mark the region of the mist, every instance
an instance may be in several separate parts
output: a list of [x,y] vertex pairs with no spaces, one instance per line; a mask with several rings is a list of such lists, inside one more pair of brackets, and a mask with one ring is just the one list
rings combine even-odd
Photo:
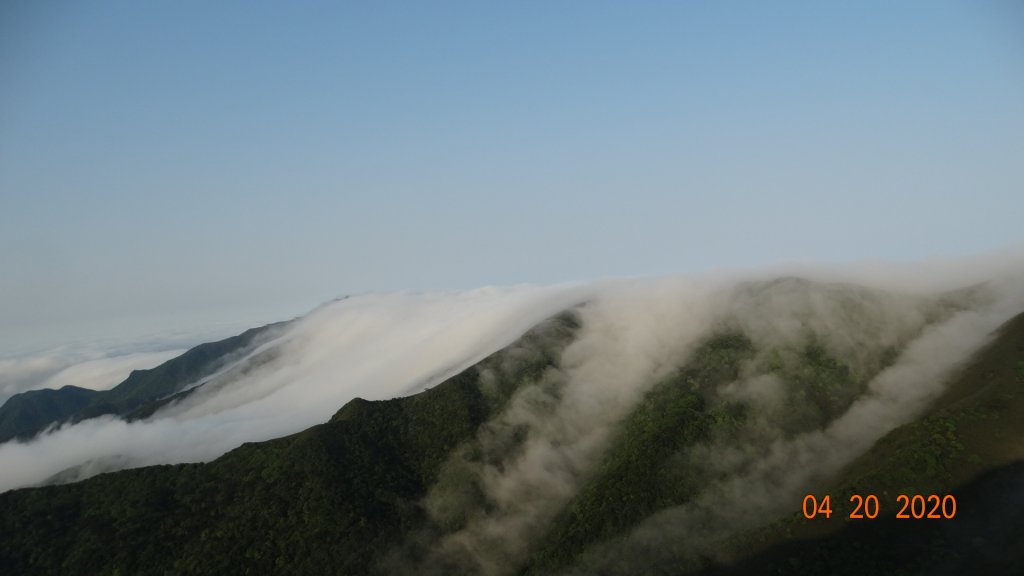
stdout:
[[[764,523],[793,508],[794,496],[868,448],[885,433],[910,419],[941,391],[950,374],[991,336],[999,325],[1024,309],[1024,284],[1019,256],[896,267],[835,267],[790,266],[750,273],[729,272],[698,277],[631,281],[607,287],[580,309],[581,332],[563,354],[557,371],[547,374],[544,382],[521,391],[502,415],[484,427],[477,439],[478,451],[490,455],[481,462],[463,460],[457,454],[448,465],[474,477],[471,487],[482,494],[482,501],[471,502],[462,527],[435,539],[419,534],[421,552],[405,558],[396,550],[385,569],[434,574],[454,572],[502,575],[514,570],[595,469],[619,423],[653,385],[684,364],[696,345],[716,332],[739,328],[761,349],[786,350],[809,340],[820,342],[867,383],[865,392],[828,427],[787,438],[777,418],[755,422],[752,437],[744,445],[699,445],[690,464],[729,480],[711,485],[690,505],[661,512],[643,522],[626,541],[597,547],[586,555],[583,573],[633,573],[671,550],[665,566],[677,566],[680,547],[695,558],[710,548],[709,544],[741,529]],[[780,406],[781,395],[770,378],[755,369],[760,359],[750,362],[749,373],[720,392],[759,405],[769,415]],[[470,485],[436,486],[423,505],[433,515],[454,498],[447,491],[465,491]],[[509,439],[512,430],[526,438],[519,445]]]
[[[803,495],[824,485],[824,481],[890,431],[916,417],[930,401],[938,397],[957,368],[990,339],[1002,323],[1024,311],[1024,281],[1019,277],[1012,281],[995,282],[979,292],[972,308],[957,310],[942,320],[920,325],[920,333],[908,340],[894,363],[869,380],[867,390],[843,414],[822,429],[809,431],[788,440],[770,430],[762,430],[767,441],[738,446],[706,445],[691,453],[690,466],[712,466],[723,478],[686,505],[662,510],[643,521],[628,537],[609,546],[593,548],[571,573],[629,574],[639,567],[679,567],[691,561],[690,567],[700,567],[699,560],[717,550],[728,536],[761,526],[796,510]],[[848,323],[835,325],[834,330],[849,330],[852,326]],[[905,312],[904,321],[913,321]]]
[[95,390],[106,390],[120,383],[134,370],[152,368],[183,353],[186,349],[174,347],[152,351],[107,351],[94,347],[71,349],[56,349],[40,353],[12,358],[0,359],[0,405],[15,394],[38,389],[57,389],[69,385]]
[[683,506],[662,511],[641,522],[625,541],[586,552],[584,568],[605,571],[611,557],[628,573],[630,558],[653,561],[666,540],[678,543],[686,535],[686,553],[697,556],[735,529],[766,523],[784,511],[794,495],[864,451],[878,438],[915,415],[942,391],[947,378],[1007,320],[1024,309],[1024,255],[1018,253],[911,265],[783,266],[751,271],[725,271],[681,277],[630,279],[540,287],[486,288],[462,292],[369,294],[326,303],[242,354],[181,401],[165,407],[146,420],[129,423],[110,417],[91,419],[49,431],[30,441],[0,444],[0,491],[39,484],[59,474],[66,481],[108,470],[156,464],[209,461],[246,442],[274,439],[326,421],[351,398],[384,399],[412,394],[439,383],[511,343],[542,320],[572,308],[581,326],[557,363],[536,384],[519,389],[499,416],[482,426],[474,441],[488,457],[471,463],[455,453],[444,467],[461,470],[484,501],[467,500],[458,525],[445,524],[454,486],[436,485],[421,504],[430,518],[445,529],[415,536],[428,553],[406,557],[400,548],[387,559],[393,568],[429,574],[460,570],[497,576],[514,570],[560,510],[594,472],[619,425],[649,390],[684,365],[701,342],[722,330],[742,330],[760,350],[792,348],[813,337],[865,382],[864,391],[837,417],[820,428],[789,436],[783,433],[779,385],[763,375],[761,352],[747,364],[743,376],[719,390],[722,397],[762,407],[765,416],[743,442],[729,445],[708,441],[687,454],[692,463],[724,478]]
[[508,344],[541,320],[592,297],[596,286],[579,284],[547,287],[484,288],[465,292],[373,294],[329,302],[289,325],[286,330],[242,355],[180,403],[169,406],[146,420],[128,423],[113,417],[89,419],[47,432],[27,442],[10,441],[0,446],[0,491],[38,484],[60,473],[64,480],[80,479],[101,471],[155,464],[209,461],[246,442],[266,440],[297,432],[326,420],[351,398],[384,399],[410,394],[439,383]]

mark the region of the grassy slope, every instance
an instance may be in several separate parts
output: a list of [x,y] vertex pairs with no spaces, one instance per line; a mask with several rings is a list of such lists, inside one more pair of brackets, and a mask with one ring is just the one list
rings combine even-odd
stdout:
[[[0,563],[6,574],[111,574],[368,573],[376,559],[423,518],[420,502],[451,450],[474,436],[478,426],[499,410],[515,389],[552,364],[577,327],[574,317],[565,314],[540,325],[514,345],[428,391],[408,398],[375,402],[352,400],[327,423],[275,441],[244,445],[211,463],[152,467],[103,475],[74,484],[0,493]],[[481,388],[479,380],[487,370],[491,385]]]

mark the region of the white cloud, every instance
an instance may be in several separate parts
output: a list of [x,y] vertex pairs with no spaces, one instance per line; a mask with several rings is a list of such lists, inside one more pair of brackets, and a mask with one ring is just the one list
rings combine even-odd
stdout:
[[49,377],[37,387],[58,389],[67,385],[71,385],[94,390],[106,390],[124,381],[133,370],[153,368],[185,352],[182,348],[158,352],[143,352],[90,360],[74,364]]
[[[183,402],[159,412],[150,420],[128,424],[111,418],[89,420],[48,433],[30,442],[0,444],[0,490],[38,483],[55,474],[91,461],[114,462],[118,467],[211,460],[245,442],[268,440],[324,422],[351,398],[382,399],[408,394],[443,380],[506,345],[545,318],[585,300],[579,337],[563,353],[560,368],[565,381],[559,396],[543,403],[526,394],[514,398],[501,421],[530,430],[524,448],[495,468],[481,471],[481,483],[492,505],[491,512],[472,519],[469,529],[449,537],[438,550],[471,551],[480,570],[500,573],[559,506],[565,502],[594,463],[617,421],[632,407],[652,383],[685,360],[687,352],[719,322],[732,318],[758,339],[788,338],[803,319],[831,338],[831,346],[854,360],[868,348],[919,338],[894,368],[871,385],[873,392],[822,437],[827,444],[846,427],[864,420],[857,414],[886,415],[885,423],[871,428],[874,435],[896,424],[938,391],[946,370],[979,346],[988,330],[1021,309],[1019,275],[992,287],[989,298],[971,301],[976,310],[945,320],[933,337],[919,331],[926,318],[919,303],[933,301],[937,291],[969,285],[1023,269],[1020,259],[1003,258],[988,266],[957,262],[878,272],[879,266],[826,267],[721,273],[696,277],[620,281],[547,287],[486,288],[467,292],[372,294],[324,304],[224,369]],[[743,291],[744,282],[778,276],[782,272],[826,281],[859,279],[868,285],[907,292],[882,294],[836,288],[837,294],[796,288],[763,301]],[[47,372],[53,379],[60,369],[44,362],[10,367],[28,374]],[[805,462],[781,457],[763,464],[772,475],[778,462]],[[937,355],[943,359],[928,370],[914,368]],[[804,455],[803,444],[787,450]],[[947,336],[958,340],[944,347]]]
[[0,359],[0,403],[5,402],[9,397],[22,392],[40,387],[49,378],[73,364],[71,359],[58,354],[43,354],[31,356],[15,358]]
[[132,370],[152,368],[183,353],[184,349],[174,349],[150,352],[129,352],[106,356],[110,353],[92,349],[81,349],[71,350],[64,348],[24,357],[0,359],[0,404],[15,394],[32,390],[48,388],[57,389],[69,385],[96,390],[108,389],[122,382]]
[[[841,285],[786,280],[765,285],[745,283],[742,272],[699,279],[667,279],[633,282],[605,290],[582,311],[582,331],[562,355],[560,381],[544,399],[536,389],[523,390],[491,427],[516,430],[527,439],[515,450],[491,449],[487,444],[500,435],[489,429],[479,435],[485,453],[499,455],[485,463],[459,462],[475,473],[487,504],[473,509],[465,527],[429,547],[427,561],[417,566],[419,573],[444,573],[455,562],[471,573],[499,575],[508,573],[573,495],[597,463],[615,426],[654,383],[684,362],[695,344],[722,325],[737,325],[759,345],[794,345],[811,331],[855,371],[870,373],[891,345],[904,351],[893,366],[876,376],[865,395],[831,426],[784,443],[778,430],[767,430],[766,441],[729,457],[734,464],[730,481],[709,489],[694,504],[656,514],[610,556],[627,573],[639,571],[624,559],[648,560],[647,549],[677,551],[684,545],[699,553],[701,543],[774,516],[792,494],[856,456],[887,431],[904,422],[940,392],[949,373],[981,345],[1002,322],[1024,310],[1023,261],[1003,258],[980,263],[971,260],[895,268],[887,273],[878,266],[785,268],[746,275],[750,279],[768,280],[795,273],[822,281],[862,279],[867,285],[907,291],[903,293]],[[988,278],[999,278],[974,297],[957,299],[958,305],[973,307],[957,313],[938,292],[976,284]],[[736,446],[712,447],[708,459],[719,460]],[[765,383],[763,377],[757,382],[732,384],[727,391]],[[598,546],[596,563],[612,547]],[[447,494],[430,494],[426,509],[434,497],[445,501]],[[591,572],[609,570],[603,565]]]
[[[325,421],[351,398],[382,399],[410,393],[443,380],[506,345],[540,321],[593,295],[593,286],[565,285],[546,288],[522,287],[433,294],[405,293],[360,296],[325,304],[226,369],[184,403],[154,416],[152,420],[128,424],[109,418],[89,420],[55,430],[26,443],[9,442],[0,446],[0,490],[38,483],[51,476],[94,459],[115,460],[131,466],[210,460],[245,442],[265,440],[295,432]],[[268,351],[276,354],[274,359],[255,368],[246,368],[253,358]]]

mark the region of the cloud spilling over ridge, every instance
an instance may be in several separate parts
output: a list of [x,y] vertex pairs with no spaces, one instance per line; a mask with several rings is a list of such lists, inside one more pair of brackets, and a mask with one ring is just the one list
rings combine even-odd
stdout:
[[696,466],[713,460],[720,471],[731,472],[726,480],[718,482],[684,505],[662,510],[647,518],[626,537],[606,547],[593,547],[572,573],[630,574],[640,567],[660,566],[680,567],[683,560],[694,560],[713,551],[727,536],[761,526],[796,509],[801,497],[862,453],[891,430],[912,419],[940,394],[952,373],[990,338],[1003,322],[1024,311],[1024,277],[987,285],[983,298],[971,308],[954,312],[949,318],[926,326],[904,349],[894,363],[870,380],[867,391],[840,416],[822,429],[810,431],[790,439],[778,437],[745,453],[733,446],[705,446],[690,462]]
[[[1023,269],[1021,258],[1000,258],[979,264],[975,261],[929,264],[915,274],[913,266],[878,272],[876,265],[862,274],[872,290],[846,287],[821,291],[789,278],[765,294],[749,288],[791,273],[820,282],[858,280],[858,267],[801,267],[683,277],[540,287],[488,288],[466,292],[373,294],[326,303],[220,371],[180,403],[170,405],[147,420],[128,423],[110,417],[87,420],[52,431],[26,443],[0,444],[0,490],[35,484],[80,466],[78,478],[109,468],[210,460],[246,442],[268,440],[322,423],[352,398],[382,399],[409,394],[440,382],[506,345],[545,318],[582,302],[578,338],[564,351],[551,393],[533,390],[515,397],[497,425],[528,430],[524,445],[497,465],[477,470],[490,511],[470,518],[466,529],[447,536],[437,549],[441,557],[468,559],[479,572],[500,574],[529,544],[530,538],[579,487],[617,423],[656,381],[677,368],[704,336],[724,323],[739,326],[757,341],[783,341],[800,338],[807,326],[824,336],[829,346],[867,374],[885,347],[899,344],[905,352],[888,372],[898,375],[888,388],[881,373],[871,387],[884,401],[879,406],[895,409],[886,422],[898,422],[936,391],[914,380],[925,376],[913,367],[934,354],[942,354],[947,369],[978,347],[997,320],[1020,310],[1020,276],[991,285],[982,293],[971,292],[937,313],[934,307],[942,291],[967,287]],[[956,346],[928,348],[916,357],[912,344],[945,326]],[[845,422],[858,422],[853,406]],[[858,409],[874,418],[871,405]],[[930,381],[941,383],[941,370]]]
[[[701,554],[700,540],[709,541],[737,528],[772,517],[786,497],[851,459],[883,434],[911,417],[940,392],[948,374],[983,344],[997,326],[1024,309],[1024,281],[1020,258],[926,266],[916,274],[912,268],[887,277],[874,267],[865,275],[872,288],[820,283],[856,279],[857,269],[804,269],[802,274],[819,282],[788,278],[776,279],[770,271],[744,275],[631,282],[607,288],[580,311],[582,328],[577,340],[564,351],[558,373],[548,374],[544,385],[522,390],[498,419],[486,425],[477,440],[483,453],[499,455],[483,461],[450,461],[473,475],[485,501],[474,503],[462,528],[426,545],[426,560],[408,560],[418,573],[439,574],[454,571],[499,575],[511,572],[595,468],[616,426],[649,388],[684,363],[699,341],[722,329],[739,328],[760,346],[787,347],[810,337],[821,341],[859,376],[870,377],[866,393],[826,429],[805,433],[789,441],[773,422],[761,422],[763,437],[739,453],[729,453],[730,447],[713,447],[704,454],[708,466],[720,465],[733,480],[703,494],[693,505],[660,513],[642,525],[628,542],[591,552],[585,573],[609,571],[608,559],[628,573],[635,568],[622,560],[634,557],[644,567],[660,551],[678,551],[684,538],[694,554]],[[751,400],[772,406],[779,394],[761,377],[732,384],[731,390],[745,389]],[[427,497],[426,510],[437,510],[432,501],[454,501],[441,487]],[[526,440],[514,447],[503,430],[513,430]],[[894,364],[883,370],[890,350],[901,350]],[[410,570],[401,558],[391,558],[397,570]],[[966,288],[992,278],[984,287]],[[961,287],[961,293],[941,294]]]
[[[542,527],[571,497],[601,451],[613,427],[637,401],[652,382],[665,376],[695,344],[725,304],[728,283],[717,279],[676,278],[658,281],[634,281],[609,288],[581,309],[582,328],[577,339],[563,352],[559,373],[547,375],[553,386],[526,389],[514,397],[509,408],[479,436],[485,452],[499,454],[508,451],[508,431],[528,431],[525,443],[495,463],[480,465],[465,463],[479,478],[479,487],[488,499],[484,510],[474,510],[465,527],[436,543],[421,570],[431,574],[448,572],[454,563],[467,573],[504,574],[517,563]],[[448,497],[434,492],[428,499]]]
[[[259,346],[196,391],[187,400],[145,420],[131,423],[108,417],[87,420],[49,432],[27,443],[9,442],[0,446],[0,490],[31,485],[89,462],[112,463],[113,468],[210,460],[246,442],[265,440],[293,433],[323,422],[351,398],[382,399],[408,394],[445,379],[506,345],[545,318],[592,297],[595,286],[563,285],[550,287],[485,288],[466,292],[423,294],[412,293],[374,294],[326,303],[298,321],[278,337]],[[83,475],[103,470],[101,465],[83,468]]]

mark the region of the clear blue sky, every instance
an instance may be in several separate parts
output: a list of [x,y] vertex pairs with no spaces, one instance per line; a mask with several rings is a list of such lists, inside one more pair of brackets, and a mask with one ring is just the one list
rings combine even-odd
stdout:
[[0,3],[0,351],[32,338],[56,340],[125,322],[157,331],[168,322],[242,321],[294,315],[336,295],[377,290],[442,288],[672,273],[796,260],[915,259],[988,250],[1024,242],[1024,4],[1012,2],[317,2],[8,2]]

